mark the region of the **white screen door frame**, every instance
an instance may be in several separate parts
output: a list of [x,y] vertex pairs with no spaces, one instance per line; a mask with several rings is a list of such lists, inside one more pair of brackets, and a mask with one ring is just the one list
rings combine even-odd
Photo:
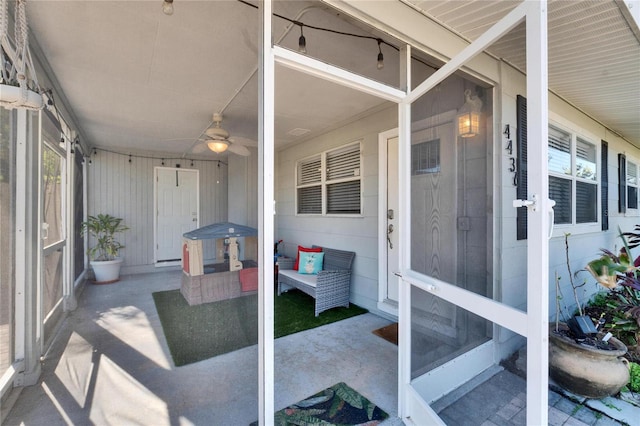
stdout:
[[[547,341],[548,325],[548,243],[547,238],[551,208],[547,195],[547,128],[548,114],[546,2],[526,0],[409,93],[400,106],[400,206],[410,206],[410,176],[411,104],[464,65],[521,22],[526,20],[527,44],[527,96],[536,100],[536,109],[528,118],[528,140],[538,142],[533,155],[529,154],[528,191],[536,202],[529,210],[528,266],[527,273],[528,313],[517,310],[499,302],[415,272],[410,269],[411,249],[410,228],[401,224],[410,224],[410,209],[406,208],[401,212],[400,249],[402,282],[400,288],[399,313],[400,330],[399,341],[399,415],[407,424],[419,424],[427,419],[434,424],[444,424],[429,405],[433,400],[425,400],[425,392],[433,392],[432,387],[448,379],[448,375],[411,379],[411,287],[427,292],[527,338],[528,348],[527,371],[547,371],[548,363]],[[548,377],[544,374],[527,374],[527,424],[546,424],[548,420],[547,407]],[[482,366],[476,356],[475,362],[457,362],[464,367],[476,363],[476,370],[470,368],[456,379],[461,380],[463,375],[472,378]],[[484,363],[492,362],[491,352],[485,352]]]

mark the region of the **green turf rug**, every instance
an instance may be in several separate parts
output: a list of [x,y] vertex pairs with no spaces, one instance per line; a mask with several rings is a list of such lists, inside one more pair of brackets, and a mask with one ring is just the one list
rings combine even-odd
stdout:
[[[153,297],[174,364],[180,366],[199,361],[256,344],[258,332],[258,319],[257,294],[190,307],[178,289],[153,293]],[[348,308],[334,308],[322,313],[317,317],[314,316],[314,299],[296,289],[275,297],[275,319],[274,332],[276,338],[348,318],[368,311],[353,304]]]
[[[296,425],[363,425],[372,426],[377,425],[388,417],[388,414],[346,384],[341,382],[310,397],[275,413],[275,425],[279,426]],[[257,425],[257,421],[251,425]]]

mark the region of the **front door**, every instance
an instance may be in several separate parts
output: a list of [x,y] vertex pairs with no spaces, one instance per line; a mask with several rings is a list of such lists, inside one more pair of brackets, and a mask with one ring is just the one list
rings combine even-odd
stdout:
[[379,263],[379,277],[378,308],[394,316],[398,316],[398,297],[400,265],[399,260],[399,231],[398,224],[399,204],[398,193],[399,189],[398,180],[398,129],[396,128],[379,134],[380,166],[379,193],[384,195],[379,198],[379,258],[387,261]]
[[[457,133],[457,110],[453,109],[426,116],[421,106],[437,103],[441,94],[437,91],[417,100],[413,110],[409,146],[405,147],[406,167],[400,167],[407,186],[404,190],[408,212],[402,211],[402,218],[407,220],[400,239],[407,257],[402,263],[407,266],[402,273],[404,294],[400,299],[400,328],[411,330],[405,337],[410,343],[408,378],[413,393],[429,405],[493,364],[492,323],[460,306],[469,306],[476,297],[492,298],[492,289],[490,272],[492,239],[487,224],[492,221],[487,203],[492,189],[489,172],[491,135],[486,130],[474,137],[464,138]],[[464,91],[465,79],[453,76],[448,84],[451,99]],[[449,290],[458,296],[447,295]],[[491,95],[486,91],[485,98]]]
[[182,235],[198,227],[198,171],[185,169],[156,167],[155,171],[156,217],[156,246],[155,255],[156,263],[172,264],[181,260],[182,250]]
[[399,263],[397,223],[397,214],[399,206],[398,201],[398,137],[396,136],[387,140],[387,210],[386,214],[387,258],[387,283],[386,300],[387,300],[397,305],[398,299],[398,281]]

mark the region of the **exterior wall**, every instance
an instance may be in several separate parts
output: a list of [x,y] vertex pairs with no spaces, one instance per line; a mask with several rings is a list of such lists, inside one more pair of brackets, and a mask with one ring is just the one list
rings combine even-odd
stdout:
[[257,190],[258,174],[258,156],[257,149],[250,148],[251,153],[248,157],[230,154],[227,160],[229,165],[228,170],[228,192],[230,195],[228,202],[228,217],[230,222],[258,228],[258,194]]
[[[629,158],[640,160],[640,150],[609,131],[603,126],[551,93],[549,99],[550,119],[571,127],[575,131],[587,135],[598,145],[602,139],[608,142],[608,193],[609,229],[605,232],[598,229],[585,232],[574,226],[555,227],[549,243],[549,282],[540,284],[549,286],[549,306],[550,320],[554,320],[556,315],[556,297],[555,273],[560,277],[560,290],[563,297],[561,303],[572,313],[575,307],[566,260],[564,233],[569,233],[569,256],[572,273],[583,270],[587,263],[597,257],[601,248],[615,249],[621,247],[621,241],[618,237],[618,227],[624,231],[631,231],[640,220],[637,213],[618,214],[618,176],[617,153],[626,153]],[[496,131],[496,137],[501,139],[496,148],[496,164],[501,172],[496,174],[496,193],[499,198],[496,218],[498,237],[497,254],[496,299],[526,312],[527,240],[516,241],[516,210],[512,205],[512,200],[516,199],[516,187],[512,185],[513,174],[508,172],[508,156],[505,150],[505,139],[501,134],[506,124],[511,124],[512,134],[516,127],[516,95],[526,95],[525,76],[504,64],[502,68],[501,97],[502,112],[501,131]],[[574,278],[576,284],[587,283],[579,292],[583,304],[595,293],[604,289],[584,270]],[[514,333],[501,329],[496,337],[507,349],[516,342]]]
[[[121,252],[124,256],[123,273],[153,271],[154,255],[154,231],[153,227],[154,187],[153,179],[155,167],[162,166],[162,160],[154,158],[133,157],[130,164],[128,155],[117,154],[98,150],[97,155],[91,155],[92,164],[87,166],[88,204],[88,215],[95,215],[99,213],[108,213],[122,218],[130,230],[121,235],[119,239],[126,247]],[[213,161],[194,161],[191,168],[191,160],[165,160],[165,166],[172,167],[179,163],[183,169],[199,169],[200,226],[227,220],[227,166]]]
[[[391,104],[388,108],[295,146],[279,151],[276,160],[276,238],[284,240],[281,249],[286,255],[295,257],[298,244],[306,246],[317,245],[356,252],[353,270],[351,289],[351,302],[377,313],[378,276],[378,249],[377,220],[378,198],[378,133],[397,127],[397,107]],[[296,161],[308,156],[355,141],[362,138],[363,171],[363,215],[358,217],[340,217],[296,216],[295,211],[295,173]]]

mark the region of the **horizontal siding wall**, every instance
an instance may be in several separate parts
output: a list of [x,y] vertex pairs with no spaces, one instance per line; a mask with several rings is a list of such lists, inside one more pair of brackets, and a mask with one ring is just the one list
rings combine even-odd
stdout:
[[[617,251],[621,246],[621,241],[618,237],[618,228],[624,231],[632,231],[635,225],[640,223],[640,213],[618,213],[618,176],[617,153],[624,153],[630,158],[640,161],[640,150],[622,139],[551,93],[549,99],[550,119],[558,118],[571,124],[572,129],[591,136],[599,148],[601,139],[608,142],[608,194],[609,228],[606,232],[599,228],[590,232],[576,232],[574,227],[557,228],[554,237],[549,240],[549,262],[548,281],[540,285],[549,285],[549,318],[554,321],[556,314],[556,272],[559,277],[562,311],[560,317],[562,321],[564,312],[572,314],[576,307],[567,266],[564,233],[569,233],[569,255],[571,271],[579,274],[573,279],[576,285],[587,283],[578,291],[582,305],[596,292],[604,290],[584,269],[587,263],[599,256],[601,247]],[[498,245],[496,258],[496,299],[523,311],[527,310],[526,287],[527,283],[527,240],[516,241],[516,209],[511,205],[516,196],[516,188],[512,185],[513,174],[509,172],[509,159],[505,149],[505,136],[499,130],[496,134],[496,156],[496,188],[495,193],[499,195],[495,219]],[[516,95],[526,95],[525,77],[508,66],[503,66],[502,105],[501,122],[495,124],[503,130],[506,124],[510,124],[515,148],[516,108]],[[496,339],[508,348],[515,337],[514,333],[501,329]],[[640,255],[640,250],[636,249],[633,256]]]
[[[351,301],[372,311],[377,311],[378,281],[378,237],[377,233],[378,185],[378,133],[397,127],[397,107],[391,104],[389,108],[305,142],[277,153],[276,164],[276,238],[284,240],[279,252],[295,257],[298,244],[306,246],[317,245],[356,252],[351,287]],[[334,148],[342,146],[357,140],[362,140],[363,204],[363,217],[341,217],[295,216],[295,168],[297,160]]]
[[[124,257],[123,273],[153,270],[154,254],[154,181],[154,168],[162,166],[163,159],[137,157],[133,156],[129,163],[129,156],[98,150],[96,154],[91,156],[91,164],[87,164],[88,204],[88,215],[104,213],[123,218],[125,224],[131,228],[118,238],[125,246],[121,253]],[[165,167],[175,167],[178,163],[181,169],[199,169],[200,226],[227,220],[227,166],[223,163],[194,160],[191,167],[191,160],[165,160]]]

